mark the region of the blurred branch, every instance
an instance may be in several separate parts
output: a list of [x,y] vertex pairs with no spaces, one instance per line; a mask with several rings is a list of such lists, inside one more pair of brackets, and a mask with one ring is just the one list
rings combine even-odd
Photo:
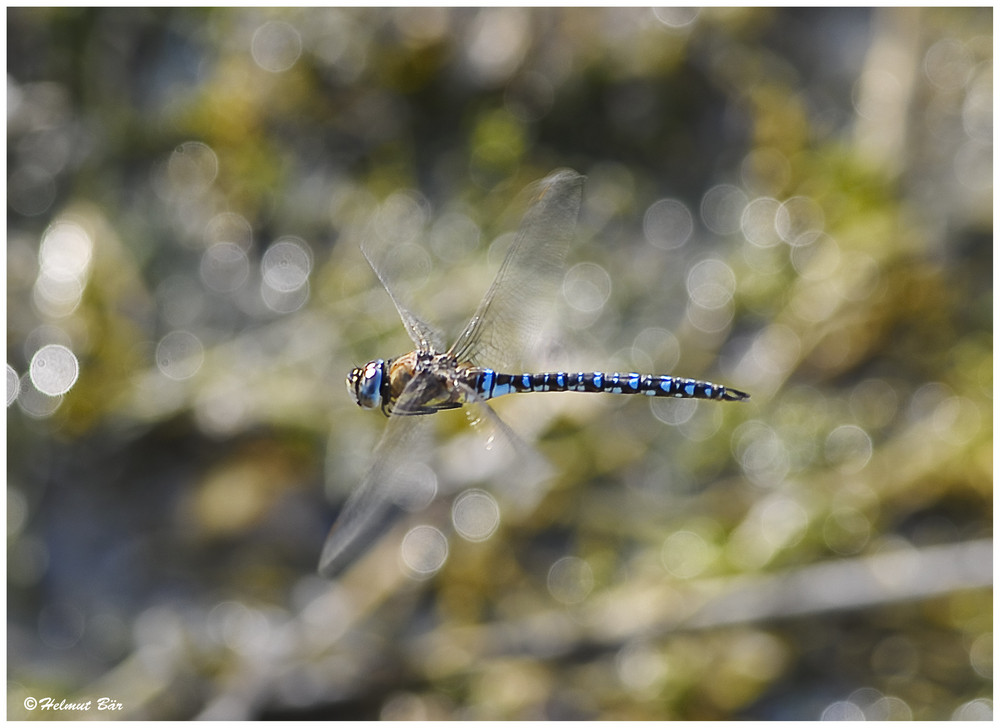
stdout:
[[[491,658],[519,656],[540,659],[559,659],[594,650],[615,651],[632,642],[744,624],[762,625],[785,619],[942,597],[959,591],[992,587],[992,539],[937,546],[895,550],[864,557],[816,564],[776,573],[702,580],[680,586],[672,581],[640,584],[629,582],[575,609],[552,608],[521,619],[502,620],[475,626],[435,625],[430,631],[406,639],[399,652],[437,678],[466,671]],[[222,691],[208,698],[199,716],[212,719],[248,719],[259,709],[285,704],[282,686],[304,669],[301,660],[331,667],[322,673],[329,683],[316,695],[316,703],[355,700],[385,687],[369,673],[380,651],[363,623],[403,580],[384,568],[373,573],[354,569],[350,595],[357,596],[365,572],[370,593],[354,604],[343,585],[337,583],[303,607],[295,617],[269,627],[289,641],[274,655],[246,654],[237,662],[229,664],[226,679],[217,682]],[[181,665],[179,650],[197,649],[179,639],[169,640],[174,649],[145,646],[156,653],[155,661],[137,652],[80,695],[129,695],[128,717],[138,717],[150,710],[150,704],[176,689],[169,665]],[[378,559],[368,558],[360,566],[377,564]],[[262,645],[277,643],[262,637]],[[322,631],[316,618],[322,612]]]
[[696,581],[683,590],[670,581],[642,586],[631,584],[605,594],[575,612],[550,610],[521,621],[511,621],[470,628],[439,629],[410,651],[414,654],[465,654],[470,663],[487,656],[521,654],[542,657],[566,656],[586,645],[616,650],[631,640],[655,638],[686,631],[711,629],[731,624],[764,623],[786,618],[943,596],[956,591],[989,587],[992,583],[992,539],[941,546],[901,550],[854,559],[822,563],[777,573]]
[[873,37],[863,69],[858,81],[856,106],[859,112],[856,117],[855,140],[861,156],[891,177],[895,177],[904,169],[908,137],[908,117],[920,55],[920,8],[880,8],[874,12]]

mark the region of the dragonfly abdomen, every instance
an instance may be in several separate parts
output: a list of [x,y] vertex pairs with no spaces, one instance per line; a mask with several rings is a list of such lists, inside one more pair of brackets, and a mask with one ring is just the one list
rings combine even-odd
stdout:
[[626,373],[580,372],[576,373],[558,372],[514,374],[506,374],[484,368],[477,376],[475,387],[481,396],[488,399],[512,393],[577,391],[622,394],[643,394],[650,396],[715,400],[740,401],[748,399],[749,395],[741,391],[705,381],[665,375]]

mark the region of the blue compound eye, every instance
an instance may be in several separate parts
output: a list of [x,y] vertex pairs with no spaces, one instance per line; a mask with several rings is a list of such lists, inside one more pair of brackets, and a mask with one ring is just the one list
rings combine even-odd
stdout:
[[381,405],[381,390],[384,368],[384,360],[378,359],[368,362],[363,368],[353,368],[347,379],[347,385],[348,389],[360,407],[367,409],[375,409]]

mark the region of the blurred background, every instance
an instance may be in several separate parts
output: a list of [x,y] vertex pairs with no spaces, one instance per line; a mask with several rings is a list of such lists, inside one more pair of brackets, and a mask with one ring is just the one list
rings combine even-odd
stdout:
[[[10,718],[933,719],[992,718],[992,9],[262,9],[18,9],[7,9],[7,714]],[[752,393],[744,405],[574,394],[533,395],[496,403],[502,418],[552,466],[552,476],[529,508],[498,507],[510,481],[480,465],[486,442],[458,413],[436,416],[436,480],[456,494],[409,516],[336,583],[315,574],[322,543],[345,497],[360,480],[386,418],[357,408],[343,387],[349,368],[413,348],[359,246],[374,235],[403,260],[400,289],[419,314],[457,335],[488,287],[519,214],[518,191],[560,166],[588,175],[579,226],[545,336],[526,367],[658,372],[711,379]],[[26,698],[78,701],[109,697],[124,707],[114,714],[26,711]],[[423,537],[431,558],[416,569],[400,545]]]

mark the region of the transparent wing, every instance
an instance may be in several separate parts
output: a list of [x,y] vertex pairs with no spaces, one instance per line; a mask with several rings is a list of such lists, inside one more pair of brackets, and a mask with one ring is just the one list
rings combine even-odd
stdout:
[[559,283],[567,250],[574,231],[581,201],[583,176],[572,170],[560,170],[530,187],[531,204],[495,279],[475,314],[450,351],[459,360],[512,372],[520,363],[521,357],[540,327],[546,312],[544,306],[554,293]]
[[383,245],[381,251],[376,251],[371,238],[361,246],[363,254],[397,309],[403,324],[408,334],[420,350],[441,352],[444,348],[444,338],[441,332],[415,315],[407,307],[403,305],[400,298],[394,290],[390,280],[388,259],[392,250]]
[[[403,512],[408,499],[413,496],[412,490],[427,485],[421,481],[425,472],[433,419],[428,416],[405,416],[396,414],[390,417],[381,439],[373,452],[371,464],[362,481],[348,498],[328,536],[320,558],[319,572],[328,577],[335,577],[371,546],[375,541]],[[415,377],[400,396],[397,405],[404,407],[424,396],[424,384]]]
[[[493,470],[488,478],[497,484],[496,492],[498,496],[504,496],[505,506],[522,515],[533,511],[545,492],[545,484],[555,473],[554,469],[538,450],[523,440],[496,412],[483,397],[469,389],[466,393],[468,400],[465,406],[479,449],[483,448],[481,437],[486,436],[486,449],[490,451],[489,456],[484,456],[484,464]],[[464,463],[461,468],[468,469]]]
[[[408,416],[395,414],[390,417],[385,431],[374,451],[371,464],[360,485],[351,493],[328,536],[320,559],[319,572],[330,579],[339,575],[367,550],[404,513],[430,504],[438,496],[437,477],[427,464],[434,418],[427,416]],[[474,442],[457,439],[448,447],[451,457],[444,458],[447,467],[452,468],[451,479],[458,481],[477,467],[470,463],[470,457],[489,468],[489,473],[478,472],[479,478],[502,472],[507,506],[521,513],[532,510],[543,493],[541,485],[553,472],[546,460],[506,425],[484,399],[470,389],[466,393],[470,400],[466,405],[476,436]],[[412,380],[397,402],[397,407],[417,406],[437,384],[429,376]],[[483,451],[483,434],[487,437],[487,453]]]

